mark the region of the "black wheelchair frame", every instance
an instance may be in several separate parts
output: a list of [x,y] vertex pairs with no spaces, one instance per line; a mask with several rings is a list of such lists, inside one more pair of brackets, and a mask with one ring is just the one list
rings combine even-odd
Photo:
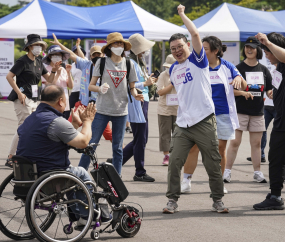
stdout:
[[[121,236],[125,238],[134,237],[138,232],[140,228],[142,219],[137,208],[121,203],[128,196],[128,192],[121,179],[112,164],[104,162],[98,165],[96,154],[93,147],[99,144],[90,144],[84,149],[70,148],[89,156],[94,169],[90,172],[94,179],[95,183],[91,181],[83,181],[71,173],[62,170],[50,171],[38,175],[36,164],[23,157],[17,156],[12,157],[14,172],[5,179],[0,186],[0,230],[8,237],[15,240],[30,240],[35,237],[41,241],[52,241],[57,242],[66,241],[71,242],[81,240],[91,228],[91,238],[95,240],[99,239],[99,233],[111,233],[115,231]],[[104,223],[101,217],[104,205],[100,204],[100,199],[106,199],[112,211],[112,220]],[[74,212],[79,206],[83,206],[88,214],[85,224],[79,224],[79,218],[81,214]],[[60,238],[55,238],[61,221],[63,228],[63,232]],[[7,201],[19,204],[17,208],[11,208],[3,201]],[[25,209],[24,217],[20,219],[16,216],[22,207]],[[21,226],[15,229],[11,222],[13,219]],[[80,194],[84,197],[83,201],[76,198],[75,194]],[[74,238],[69,238],[75,230],[77,233]],[[6,210],[2,209],[1,201],[5,203]],[[18,210],[13,217],[10,213],[14,210]],[[58,216],[57,227],[53,224]],[[23,226],[25,218],[28,226]],[[104,191],[97,191],[98,186]],[[51,234],[56,230],[54,238]],[[102,229],[96,229],[102,226],[106,226]],[[64,226],[63,221],[68,220]],[[72,229],[75,222],[77,225]],[[5,218],[8,222],[4,222]]]

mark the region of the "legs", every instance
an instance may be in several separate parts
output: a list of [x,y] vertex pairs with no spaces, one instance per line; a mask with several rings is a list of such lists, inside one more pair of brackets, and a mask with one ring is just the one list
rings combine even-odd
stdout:
[[237,155],[238,150],[241,143],[242,137],[242,135],[243,131],[239,130],[235,130],[235,139],[230,141],[230,144],[227,151],[227,158],[226,169],[227,169],[231,170]]
[[261,139],[263,132],[249,132],[250,136],[251,154],[254,171],[260,171],[261,154],[260,151],[261,143]]
[[123,161],[123,148],[122,148],[125,131],[125,127],[127,118],[127,114],[126,116],[109,116],[111,121],[112,121],[112,137],[113,159],[113,164],[119,174],[121,174],[121,172]]
[[227,140],[219,140],[219,153],[221,156],[221,169],[223,175],[226,165],[226,150]]
[[186,162],[184,166],[184,173],[189,174],[193,174],[197,166],[198,161],[199,149],[197,145],[195,144],[191,149],[188,155]]
[[[92,124],[92,137],[90,141],[90,143],[98,143],[109,121],[110,117],[111,116],[104,115],[97,113],[96,114]],[[87,170],[90,164],[90,157],[84,154],[81,157],[78,167],[79,165]],[[97,148],[95,147],[94,147],[95,149]]]

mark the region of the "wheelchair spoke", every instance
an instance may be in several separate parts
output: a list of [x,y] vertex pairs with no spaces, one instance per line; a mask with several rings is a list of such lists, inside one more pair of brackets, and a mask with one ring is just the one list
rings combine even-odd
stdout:
[[9,184],[13,187],[14,187],[14,183],[13,185],[10,181]]
[[[0,214],[6,212],[14,210],[19,208],[19,210],[23,207],[21,206],[22,207],[18,207],[16,208],[10,209],[3,211],[0,212]],[[16,212],[15,216],[17,214]]]
[[9,200],[15,201],[15,199],[10,198],[1,196],[1,198],[3,198]]
[[26,216],[24,216],[19,228],[17,232],[17,234],[18,234],[23,223]]
[[6,228],[8,225],[13,219],[15,217],[22,207],[20,207],[18,211],[16,213],[11,219],[5,226]]
[[[64,229],[64,225],[61,219],[61,217],[60,215],[60,220],[62,224],[62,225]],[[66,233],[67,240],[68,239],[70,238],[68,237]],[[65,213],[66,213],[66,212],[65,211]]]
[[57,232],[60,220],[61,220],[61,213],[59,216],[58,226],[57,224],[56,232],[54,238],[55,239]]
[[[43,222],[40,217],[36,212],[37,211],[34,211],[37,216],[37,218],[39,218],[42,223],[43,223]],[[45,216],[47,215],[43,215],[41,216]]]

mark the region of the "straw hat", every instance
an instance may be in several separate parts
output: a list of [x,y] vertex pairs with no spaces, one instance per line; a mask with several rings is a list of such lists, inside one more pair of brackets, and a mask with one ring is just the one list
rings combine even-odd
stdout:
[[170,55],[168,55],[164,64],[162,65],[165,67],[170,68],[172,64],[176,62],[176,60],[171,53]]
[[113,32],[115,33],[110,33],[107,37],[107,44],[104,46],[103,46],[101,51],[104,53],[105,53],[106,46],[107,47],[111,44],[115,42],[119,42],[119,41],[124,43],[125,49],[123,50],[128,51],[132,48],[130,47],[132,47],[130,43],[124,40],[122,34],[117,32]]
[[148,40],[140,34],[136,33],[138,34],[133,34],[133,35],[129,37],[129,42],[130,42],[132,46],[131,51],[136,55],[140,54],[141,53],[151,49],[154,45],[156,43]]
[[98,53],[102,54],[102,50],[101,46],[95,45],[91,47],[90,50],[90,56],[94,53]]
[[42,41],[41,37],[39,35],[35,34],[30,34],[30,36],[29,34],[25,40],[24,39],[25,45],[23,48],[23,50],[28,52],[28,48],[27,47],[34,44],[41,44],[43,48],[42,47],[43,52],[47,47],[48,46],[46,42]]

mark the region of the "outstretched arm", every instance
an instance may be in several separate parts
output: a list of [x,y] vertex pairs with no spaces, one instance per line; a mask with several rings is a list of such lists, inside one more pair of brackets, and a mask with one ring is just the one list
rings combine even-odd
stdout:
[[199,34],[198,30],[192,21],[186,16],[184,12],[186,7],[180,4],[177,8],[178,12],[178,13],[180,16],[187,29],[191,35],[192,39],[192,42],[193,48],[198,55],[200,54],[202,47],[202,43]]
[[262,33],[258,33],[255,37],[264,45],[269,49],[272,53],[280,62],[285,63],[285,49],[282,48],[276,45],[269,41],[266,35]]
[[85,57],[80,47],[80,45],[81,39],[79,38],[77,38],[76,44],[78,56],[82,58],[84,58]]

